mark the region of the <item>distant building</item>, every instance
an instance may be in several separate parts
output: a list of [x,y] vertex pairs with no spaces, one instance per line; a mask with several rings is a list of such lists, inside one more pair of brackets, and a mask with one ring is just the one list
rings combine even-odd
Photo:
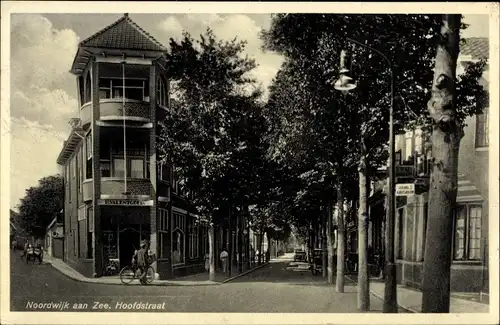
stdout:
[[157,261],[154,266],[162,279],[203,271],[203,256],[208,250],[207,229],[197,223],[198,217],[188,203],[193,194],[183,190],[178,183],[171,167],[157,163],[156,139],[159,129],[156,122],[164,118],[169,104],[169,76],[163,67],[165,63],[163,58],[166,48],[140,27],[125,14],[122,18],[94,34],[80,43],[70,71],[77,77],[78,117],[71,120],[72,131],[64,144],[57,161],[63,170],[65,191],[64,218],[64,261],[86,276],[101,276],[106,265],[112,260],[122,267],[130,263],[133,253],[143,239],[149,240]]
[[46,231],[44,248],[49,256],[60,258],[62,259],[64,254],[64,227],[62,222],[58,222],[57,217],[56,216],[48,226]]
[[[453,244],[453,261],[451,269],[451,290],[457,292],[481,292],[487,295],[489,291],[488,274],[488,136],[488,107],[483,107],[484,112],[467,119],[459,152],[457,208]],[[427,224],[429,164],[432,149],[427,138],[419,129],[396,137],[397,166],[396,171],[399,183],[420,181],[422,186],[416,186],[416,194],[405,197],[397,197],[396,201],[395,242],[398,282],[412,287],[421,288],[422,273],[425,245],[425,231]],[[370,202],[369,245],[380,250],[384,250],[384,218],[385,214],[383,185],[374,187]],[[489,51],[488,38],[470,38],[462,45],[458,62],[457,75],[461,74],[467,65],[478,60],[488,58]],[[487,68],[479,82],[487,91],[489,86],[489,72]]]

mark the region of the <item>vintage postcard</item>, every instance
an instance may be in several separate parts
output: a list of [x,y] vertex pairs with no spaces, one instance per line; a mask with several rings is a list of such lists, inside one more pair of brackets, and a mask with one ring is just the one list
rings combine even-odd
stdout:
[[362,3],[152,2],[4,1],[2,5],[1,86],[1,223],[1,324],[118,324],[171,323],[305,324],[498,323],[498,264],[499,176],[498,171],[499,5],[494,3]]

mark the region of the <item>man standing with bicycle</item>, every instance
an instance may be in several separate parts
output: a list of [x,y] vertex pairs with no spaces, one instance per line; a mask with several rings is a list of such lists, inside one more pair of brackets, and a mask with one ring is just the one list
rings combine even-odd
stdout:
[[147,244],[145,240],[144,239],[141,243],[140,248],[136,253],[134,257],[136,261],[138,269],[142,272],[141,273],[140,280],[141,284],[146,284],[146,277],[147,269],[149,265],[149,260]]

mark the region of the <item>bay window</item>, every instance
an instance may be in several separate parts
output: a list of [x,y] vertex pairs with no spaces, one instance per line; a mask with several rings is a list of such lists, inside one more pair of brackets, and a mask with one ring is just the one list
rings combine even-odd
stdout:
[[456,212],[454,235],[454,260],[481,260],[481,253],[480,255],[481,248],[481,228],[482,208],[480,205],[472,204],[468,204],[464,205],[459,205]]

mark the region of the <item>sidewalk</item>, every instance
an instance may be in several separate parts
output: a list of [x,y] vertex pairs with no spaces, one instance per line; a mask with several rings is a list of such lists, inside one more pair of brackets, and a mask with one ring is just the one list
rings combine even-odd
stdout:
[[[398,285],[397,290],[397,298],[399,307],[413,313],[421,313],[421,307],[422,295],[421,291],[403,286],[404,285]],[[489,313],[489,305],[464,299],[456,298],[452,295],[450,302],[450,313]],[[385,285],[383,281],[375,278],[370,278],[370,292],[374,295],[383,301]],[[346,276],[347,279],[355,283],[356,283],[356,276]]]
[[[149,285],[164,286],[202,286],[219,285],[228,282],[262,267],[269,263],[265,263],[263,264],[252,268],[239,273],[238,270],[234,271],[231,277],[226,277],[220,273],[216,273],[216,277],[215,281],[208,280],[208,273],[202,273],[194,274],[189,276],[176,278],[171,280],[155,280]],[[81,282],[101,284],[116,284],[123,285],[118,276],[109,276],[97,278],[87,278],[62,261],[62,260],[45,255],[44,258],[44,263],[50,264],[61,273],[74,280]],[[135,280],[127,285],[141,285],[139,280]]]

